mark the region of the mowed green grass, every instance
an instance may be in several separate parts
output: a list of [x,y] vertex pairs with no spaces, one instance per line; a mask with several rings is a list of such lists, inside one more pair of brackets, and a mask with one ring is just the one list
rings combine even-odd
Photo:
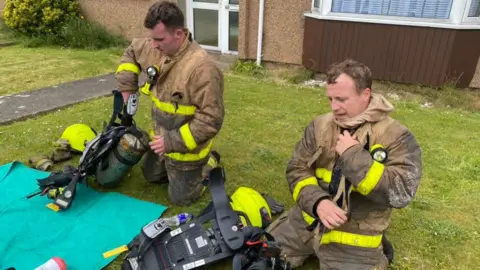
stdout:
[[[480,202],[480,184],[478,175],[480,160],[478,132],[480,125],[480,114],[450,109],[425,109],[415,102],[399,100],[393,102],[396,107],[393,116],[401,121],[413,131],[423,150],[424,174],[414,201],[404,209],[394,211],[390,227],[387,233],[395,248],[395,263],[392,269],[480,269],[480,222],[478,206]],[[248,186],[269,194],[289,207],[294,204],[285,179],[285,169],[296,143],[301,137],[304,128],[315,116],[330,111],[323,89],[281,85],[233,75],[226,75],[225,98],[226,113],[224,125],[215,143],[215,149],[220,152],[227,177],[227,192],[231,193],[240,186]],[[50,153],[53,149],[53,142],[59,137],[66,126],[79,122],[88,124],[100,131],[102,121],[109,121],[112,105],[111,97],[94,100],[32,119],[0,127],[0,163],[18,160],[25,162],[33,154]],[[130,175],[121,186],[112,190],[145,200],[159,203],[169,206],[166,216],[185,211],[199,212],[209,201],[207,192],[196,205],[186,208],[172,207],[167,199],[166,186],[149,184],[142,177],[139,166],[135,166]],[[151,104],[147,98],[142,97],[136,119],[140,127],[149,128]],[[319,269],[315,259],[310,259],[302,269]],[[210,268],[215,269],[231,269],[230,260]],[[119,269],[121,255],[109,268]],[[75,159],[69,162],[75,164]]]
[[102,74],[115,72],[121,53],[120,49],[90,50],[64,49],[57,47],[53,47],[27,48],[21,45],[0,47],[0,96],[4,95],[17,93],[60,84],[71,81],[83,79]]

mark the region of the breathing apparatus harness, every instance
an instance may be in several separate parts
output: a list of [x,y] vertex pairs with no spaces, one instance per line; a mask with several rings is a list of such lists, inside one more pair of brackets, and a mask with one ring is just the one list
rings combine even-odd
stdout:
[[[207,178],[212,200],[196,218],[175,228],[170,226],[160,218],[144,226],[141,231],[127,246],[128,252],[125,257],[122,266],[122,270],[167,270],[193,269],[218,262],[227,258],[233,258],[233,270],[254,269],[271,270],[290,269],[290,265],[280,256],[280,249],[271,235],[265,232],[266,228],[270,223],[260,227],[247,225],[258,224],[245,215],[248,224],[244,224],[240,217],[242,213],[235,211],[232,206],[236,203],[231,200],[224,190],[225,175],[223,167],[217,167],[212,170]],[[232,196],[237,192],[249,196],[247,189],[238,189]],[[262,206],[267,204],[266,199],[261,203],[254,207],[259,211]],[[257,199],[265,196],[257,193]],[[270,213],[278,213],[274,211]]]
[[[138,107],[138,94],[131,94],[126,104],[124,104],[122,94],[117,90],[113,90],[114,103],[113,112],[108,125],[104,122],[104,131],[93,139],[86,145],[79,162],[79,166],[76,168],[72,166],[66,166],[63,172],[52,172],[48,177],[37,180],[40,191],[27,196],[27,200],[37,195],[46,195],[55,201],[48,206],[56,211],[69,209],[75,197],[78,183],[85,182],[86,186],[89,182],[84,180],[89,176],[95,176],[96,167],[110,150],[117,145],[120,139],[124,134],[129,133],[139,137],[144,136],[137,128],[133,119]],[[123,162],[129,162],[120,156],[116,154],[116,157]],[[120,119],[120,123],[116,122],[117,118]]]

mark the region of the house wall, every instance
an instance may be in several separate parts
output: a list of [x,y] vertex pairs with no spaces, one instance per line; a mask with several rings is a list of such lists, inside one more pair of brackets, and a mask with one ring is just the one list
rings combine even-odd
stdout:
[[[145,36],[146,30],[143,26],[143,21],[149,7],[158,0],[88,0],[77,0],[79,1],[82,12],[86,19],[97,22],[107,28],[107,30],[120,34],[130,40],[135,37],[140,37]],[[0,0],[0,11],[4,8],[6,0]],[[177,3],[179,2],[176,0],[163,0]]]
[[[146,35],[146,30],[143,26],[143,21],[147,12],[148,8],[159,0],[104,0],[100,1],[96,0],[79,0],[80,5],[84,16],[88,19],[99,23],[105,27],[110,31],[122,35],[130,40],[135,37],[142,37]],[[177,2],[176,0],[164,0],[166,1]]]
[[[379,79],[411,83],[423,83],[433,85],[442,84],[448,76],[461,74],[459,85],[480,88],[480,51],[474,44],[480,44],[478,30],[456,30],[400,26],[386,26],[371,24],[325,21],[305,17],[303,13],[310,10],[311,0],[286,1],[282,0],[265,0],[263,39],[263,60],[268,61],[295,64],[302,64],[318,72],[324,71],[328,65],[345,57],[353,57],[369,64]],[[105,26],[108,30],[123,35],[128,39],[146,35],[143,25],[143,19],[149,6],[158,0],[79,0],[84,16]],[[256,59],[257,49],[258,17],[258,1],[240,0],[239,27],[239,57],[243,59]],[[422,34],[427,34],[426,44],[419,43],[414,38]],[[164,0],[178,3],[184,8],[185,0]],[[465,42],[468,37],[476,38],[476,42]],[[5,0],[0,0],[0,11],[4,8]],[[423,56],[417,59],[414,55]],[[375,32],[375,38],[370,34]],[[319,26],[319,30],[313,29]],[[367,52],[365,48],[370,48]]]
[[480,89],[480,56],[477,63],[477,65],[476,70],[472,80],[469,87],[474,88]]
[[468,87],[472,81],[480,54],[480,30],[461,30],[437,28],[378,24],[314,19],[307,17],[305,24],[305,36],[303,48],[304,52],[302,62],[306,67],[318,72],[324,72],[331,63],[348,58],[353,58],[366,64],[371,68],[375,79],[412,84],[418,84],[438,87],[452,80],[456,80],[456,87]]
[[[303,13],[311,8],[311,0],[298,0],[294,1],[276,0],[264,0],[263,42],[262,51],[263,56],[262,60],[275,62],[279,62],[293,64],[302,64],[302,59],[304,28],[304,18]],[[239,13],[239,59],[256,59],[257,55],[259,1],[245,0],[240,0]]]

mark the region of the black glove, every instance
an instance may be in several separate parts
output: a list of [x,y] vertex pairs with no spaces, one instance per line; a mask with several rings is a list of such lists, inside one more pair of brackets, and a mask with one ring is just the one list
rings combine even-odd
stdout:
[[272,215],[275,215],[280,213],[283,212],[284,208],[284,205],[278,202],[272,198],[263,193],[261,194],[267,202],[271,211]]

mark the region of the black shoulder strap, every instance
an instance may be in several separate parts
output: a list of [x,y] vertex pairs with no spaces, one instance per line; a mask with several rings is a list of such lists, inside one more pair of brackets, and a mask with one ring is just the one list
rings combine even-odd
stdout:
[[239,215],[232,208],[229,202],[229,199],[225,190],[224,184],[225,180],[224,167],[216,167],[210,172],[209,183],[213,205],[217,222],[221,233],[227,246],[232,250],[238,250],[244,245],[244,237],[243,233],[238,226]]
[[116,90],[114,90],[112,91],[114,99],[113,106],[113,112],[108,125],[106,128],[107,129],[115,125],[115,121],[117,118],[121,113],[123,109],[124,105],[123,97],[120,91]]
[[370,138],[368,133],[367,132],[366,140],[366,144],[364,145],[364,149],[368,151],[370,151]]

